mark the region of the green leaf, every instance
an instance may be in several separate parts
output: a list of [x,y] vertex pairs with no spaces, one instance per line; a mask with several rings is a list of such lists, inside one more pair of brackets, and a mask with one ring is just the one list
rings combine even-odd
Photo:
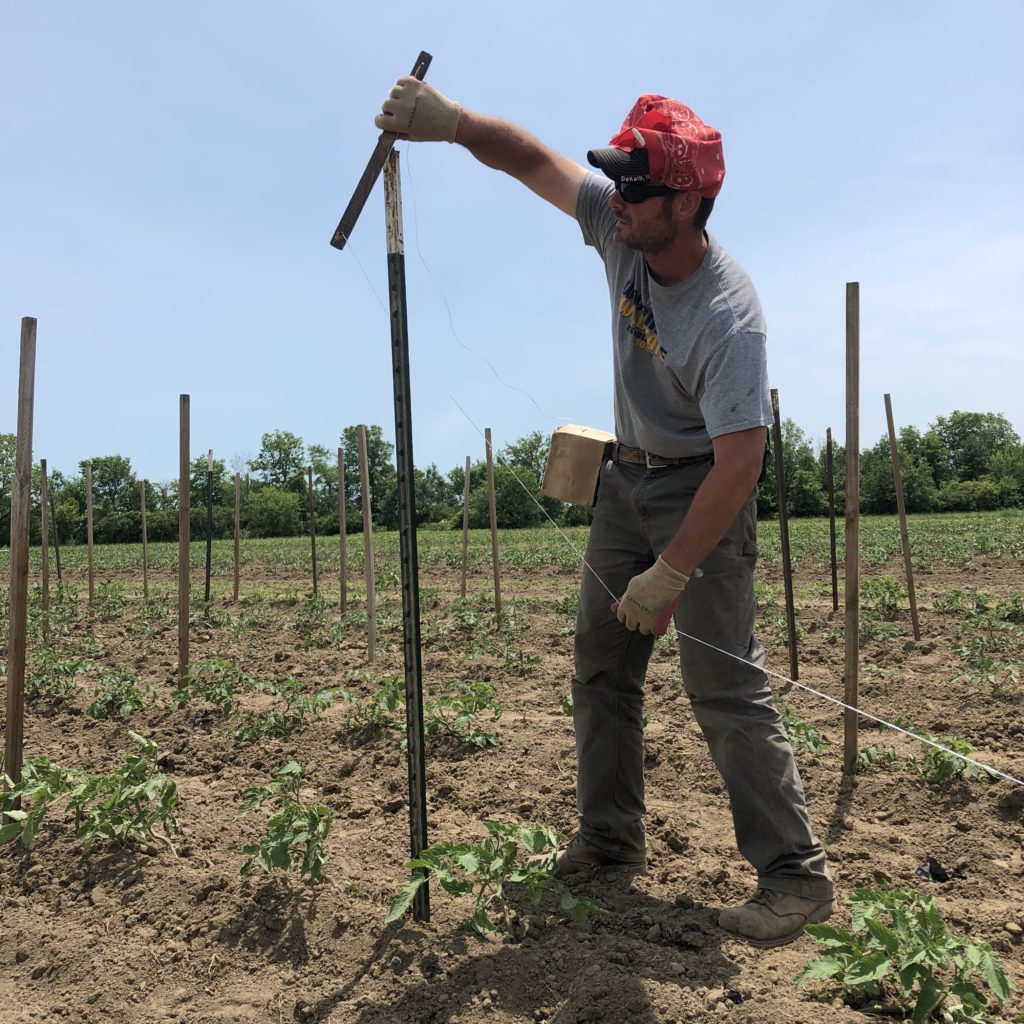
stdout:
[[912,1024],[924,1024],[934,1011],[942,1002],[945,996],[945,989],[936,978],[930,976],[923,979],[921,983],[919,996],[914,1008],[912,1018]]
[[796,986],[801,987],[812,981],[829,979],[838,976],[843,970],[842,964],[838,959],[828,956],[822,956],[808,963],[795,980]]
[[856,940],[852,933],[840,927],[824,924],[809,924],[805,929],[816,941],[827,947],[848,947],[855,944]]
[[487,914],[483,908],[478,908],[470,920],[470,927],[479,934],[483,935],[487,935],[496,931],[497,927]]
[[22,833],[22,826],[16,822],[12,822],[8,824],[0,827],[0,846],[17,839]]
[[845,980],[848,985],[868,985],[884,978],[890,969],[891,961],[883,951],[873,951],[868,953],[852,966],[845,976]]
[[401,917],[412,904],[418,890],[426,881],[425,876],[418,876],[409,880],[393,900],[387,916],[384,922],[389,924]]
[[458,857],[456,863],[468,874],[474,874],[479,870],[480,862],[479,856],[474,851],[468,851]]
[[988,944],[980,944],[978,948],[980,953],[979,960],[979,969],[986,983],[1001,1004],[1009,999],[1014,989],[1013,985],[1006,973],[999,958]]
[[895,955],[899,947],[899,941],[895,933],[878,920],[872,918],[867,919],[865,923],[869,934],[878,944],[882,946],[888,956]]

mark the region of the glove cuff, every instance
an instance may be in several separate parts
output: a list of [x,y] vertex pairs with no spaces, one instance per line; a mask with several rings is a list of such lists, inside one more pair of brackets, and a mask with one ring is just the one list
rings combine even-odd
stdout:
[[672,585],[676,590],[681,591],[686,585],[691,577],[676,570],[665,561],[660,554],[655,564],[658,572],[668,584]]

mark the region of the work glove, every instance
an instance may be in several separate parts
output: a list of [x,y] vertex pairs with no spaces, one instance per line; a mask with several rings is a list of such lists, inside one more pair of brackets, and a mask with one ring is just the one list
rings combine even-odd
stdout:
[[636,630],[645,635],[663,635],[666,631],[682,592],[690,577],[673,569],[660,555],[655,564],[644,572],[632,578],[621,600],[613,604],[612,609],[619,619],[629,630]]
[[382,105],[382,112],[375,117],[376,126],[385,131],[397,133],[413,141],[439,141],[454,142],[461,109],[460,105],[450,100],[432,86],[409,76],[399,78]]

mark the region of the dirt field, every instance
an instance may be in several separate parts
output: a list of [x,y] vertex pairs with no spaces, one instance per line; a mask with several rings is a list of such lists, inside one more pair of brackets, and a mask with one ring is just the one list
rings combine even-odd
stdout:
[[[90,661],[74,696],[32,698],[27,704],[26,753],[93,772],[110,771],[129,749],[128,728],[156,741],[163,771],[178,785],[181,836],[137,847],[98,846],[81,858],[70,823],[48,818],[31,849],[0,848],[0,1022],[18,1022],[241,1022],[318,1021],[348,1024],[523,1022],[658,1024],[728,1020],[758,1024],[867,1021],[823,985],[797,990],[792,981],[818,948],[809,937],[778,950],[753,950],[716,929],[717,908],[747,898],[753,879],[734,847],[726,797],[680,689],[674,647],[659,643],[647,682],[649,874],[639,878],[589,880],[575,887],[609,911],[573,925],[549,895],[538,908],[516,901],[527,930],[521,941],[484,940],[460,928],[471,906],[432,887],[430,923],[383,920],[407,871],[406,765],[399,732],[343,729],[349,710],[340,699],[285,738],[238,744],[227,720],[200,704],[171,708],[178,649],[173,574],[164,567],[153,574],[158,599],[143,619],[138,569],[103,572],[103,611],[87,612],[81,575],[78,606],[54,632],[60,652]],[[425,690],[433,696],[450,680],[489,681],[504,709],[493,748],[427,743],[430,842],[479,838],[485,820],[543,822],[569,834],[575,825],[572,723],[560,706],[569,689],[576,568],[560,565],[506,571],[503,588],[510,625],[495,632],[489,568],[478,564],[470,579],[470,603],[458,605],[458,569],[438,561],[422,570]],[[842,719],[839,710],[795,688],[784,697],[794,713],[832,742],[817,753],[796,749],[815,827],[827,846],[837,884],[837,923],[850,924],[846,898],[854,888],[888,883],[933,894],[953,931],[995,946],[1017,985],[1024,988],[1024,789],[984,777],[931,783],[909,773],[902,762],[919,744],[862,722],[861,748],[894,746],[900,759],[841,776]],[[969,567],[926,563],[917,578],[922,640],[914,643],[907,607],[878,617],[860,649],[862,707],[971,744],[977,758],[1024,777],[1024,725],[1019,684],[951,679],[965,668],[956,651],[963,616],[935,608],[952,589],[978,588],[996,600],[1024,590],[1019,556],[977,554]],[[230,579],[218,576],[211,613],[193,609],[192,662],[218,655],[236,658],[244,674],[270,683],[296,677],[307,694],[337,686],[367,696],[402,665],[397,561],[378,563],[383,584],[377,662],[365,669],[366,635],[358,600],[343,624],[333,607],[316,622],[309,612],[308,578],[297,566],[247,563],[241,605],[229,601]],[[267,814],[235,818],[245,788],[265,782],[290,758],[306,768],[303,793],[334,811],[327,884],[311,887],[292,872],[240,874],[242,845],[257,840]],[[842,696],[842,611],[833,614],[828,571],[805,557],[796,572],[801,682]],[[155,688],[155,701],[127,719],[94,720],[84,714],[103,665],[129,666]],[[780,566],[767,559],[759,569],[762,629],[771,669],[788,675]],[[914,874],[928,855],[957,877],[939,884]],[[893,560],[864,572],[901,578],[902,564]],[[1019,992],[1004,1019],[1024,1013]],[[39,664],[36,639],[29,668]]]

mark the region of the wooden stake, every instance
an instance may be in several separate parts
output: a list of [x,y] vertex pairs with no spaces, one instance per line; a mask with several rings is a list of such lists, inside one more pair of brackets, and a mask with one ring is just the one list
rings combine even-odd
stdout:
[[826,476],[827,480],[830,540],[831,573],[833,612],[838,611],[839,605],[838,598],[835,502],[833,448],[832,432],[830,426],[827,430],[826,459]]
[[845,674],[844,702],[849,706],[844,712],[844,744],[843,761],[844,773],[852,775],[856,769],[858,746],[858,716],[855,710],[859,700],[859,508],[860,486],[859,447],[859,282],[846,284],[846,439],[845,522]]
[[496,504],[495,487],[492,454],[491,428],[485,428],[486,465],[487,477],[489,517],[491,537],[495,600],[495,617],[496,625],[499,629],[501,625],[502,608],[500,582],[500,572],[496,512]]
[[6,721],[4,755],[4,773],[15,783],[21,782],[24,738],[24,692],[27,640],[28,585],[31,501],[32,442],[37,320],[26,316],[21,322],[20,360],[15,465],[11,494],[10,607],[8,640]]
[[344,465],[343,448],[339,446],[337,450],[338,468],[338,502],[339,524],[339,612],[343,615],[347,613],[347,545],[346,541],[347,525],[347,507]]
[[890,394],[886,393],[884,397],[897,508],[900,528],[902,549],[908,588],[909,601],[914,639],[919,642],[921,638],[917,607],[906,516],[905,501],[902,479],[900,459],[898,451]]
[[307,470],[308,487],[307,494],[307,505],[310,531],[313,592],[314,596],[318,595],[318,582],[315,514],[315,501],[313,485],[313,471],[311,465]]
[[775,452],[775,461],[784,583],[790,670],[790,678],[794,681],[798,679],[798,659],[791,558],[788,527],[787,495],[778,393],[777,389],[770,389],[770,395],[773,411],[773,445]]
[[213,509],[213,451],[209,448],[207,462],[208,466],[206,496],[207,515],[206,528],[206,551],[204,601],[209,606],[211,594],[212,557]]
[[140,482],[141,537],[142,541],[143,576],[144,592],[144,600],[148,601],[149,596],[148,577],[148,536],[145,480]]
[[234,566],[233,589],[233,600],[236,605],[239,599],[240,565],[240,503],[241,481],[240,473],[236,473],[234,479]]
[[49,505],[53,528],[54,551],[55,555],[57,572],[58,585],[62,584],[62,573],[60,555],[60,548],[58,522],[54,500],[52,491],[49,496]]
[[179,678],[183,684],[187,678],[189,667],[190,574],[190,396],[183,393],[180,397],[179,418],[179,555],[178,578],[178,620]]
[[375,606],[375,573],[373,543],[373,531],[366,426],[361,424],[357,426],[359,452],[364,552],[364,575],[365,579],[368,639],[367,661],[371,665],[375,659],[376,635]]
[[464,504],[462,528],[462,569],[460,595],[464,601],[467,596],[468,561],[469,511],[470,493],[471,459],[467,454],[465,462],[464,487]]
[[94,551],[92,468],[90,463],[85,468],[86,499],[87,507],[87,548],[88,570],[88,603],[91,608],[94,601]]
[[44,645],[49,647],[50,637],[49,607],[50,603],[49,551],[48,479],[47,474],[47,463],[46,459],[40,459],[40,496],[41,530],[42,608],[42,628]]

